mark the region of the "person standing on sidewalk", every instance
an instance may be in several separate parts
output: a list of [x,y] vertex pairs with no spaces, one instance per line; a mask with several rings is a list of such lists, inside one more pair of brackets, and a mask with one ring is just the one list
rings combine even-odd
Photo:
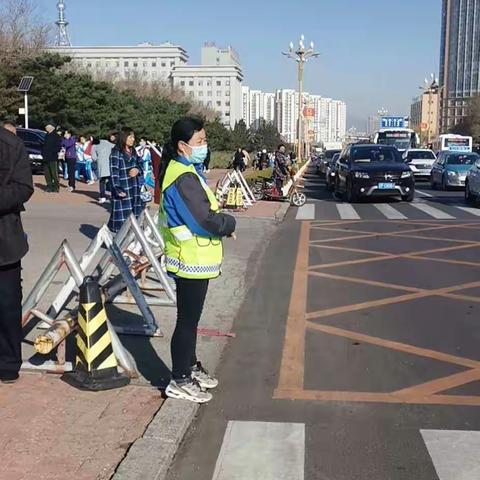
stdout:
[[72,193],[75,189],[76,183],[76,165],[77,161],[76,150],[76,137],[74,136],[72,131],[67,129],[64,134],[64,137],[62,141],[62,147],[65,151],[65,161],[67,166],[68,184],[69,185],[68,190]]
[[22,315],[21,260],[28,250],[28,243],[21,224],[20,214],[24,209],[23,204],[27,202],[34,192],[31,169],[29,158],[23,141],[14,134],[0,127],[0,381],[4,383],[14,383],[18,378],[21,365]]
[[144,180],[142,168],[142,161],[135,149],[135,133],[130,129],[124,129],[119,134],[117,144],[113,149],[110,158],[110,164],[112,199],[112,205],[110,219],[108,223],[108,227],[113,233],[117,233],[128,218],[132,213],[138,218],[146,206],[141,196],[141,190],[144,184]]
[[183,399],[198,403],[205,403],[211,400],[212,396],[206,389],[216,388],[219,381],[208,374],[196,357],[197,328],[202,312],[210,280],[220,276],[223,257],[222,237],[234,237],[236,222],[232,216],[220,213],[217,201],[213,193],[207,185],[203,176],[195,166],[203,166],[208,150],[207,141],[203,120],[187,117],[179,120],[173,125],[171,133],[171,142],[164,147],[159,175],[159,180],[162,190],[162,197],[160,207],[160,227],[165,240],[165,257],[167,272],[175,279],[177,300],[177,323],[171,342],[172,368],[172,379],[165,392],[170,398]]
[[115,145],[116,139],[116,134],[109,134],[109,140],[103,139],[97,144],[93,146],[92,153],[92,160],[97,163],[97,169],[98,173],[100,194],[99,201],[102,204],[106,202],[106,185],[110,177],[110,156]]
[[47,133],[42,150],[42,154],[44,165],[44,171],[46,182],[46,192],[57,193],[59,192],[58,163],[59,159],[59,153],[61,149],[61,139],[58,134],[55,127],[50,123],[46,125],[45,129]]

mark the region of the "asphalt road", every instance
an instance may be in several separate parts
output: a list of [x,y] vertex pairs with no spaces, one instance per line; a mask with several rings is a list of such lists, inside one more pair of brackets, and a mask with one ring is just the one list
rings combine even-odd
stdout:
[[277,480],[478,480],[480,476],[480,353],[479,304],[480,282],[480,218],[475,210],[464,210],[463,192],[435,192],[420,185],[416,203],[404,204],[394,200],[344,205],[325,190],[323,181],[310,171],[305,184],[310,206],[302,211],[292,209],[265,253],[234,327],[237,337],[230,342],[218,374],[221,383],[211,403],[203,407],[171,470],[169,480]]

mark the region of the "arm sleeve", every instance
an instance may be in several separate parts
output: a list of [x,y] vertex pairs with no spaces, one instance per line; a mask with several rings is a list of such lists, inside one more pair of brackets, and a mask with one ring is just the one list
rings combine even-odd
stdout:
[[97,145],[94,145],[92,149],[92,160],[94,161],[98,161],[98,156]]
[[14,155],[11,175],[6,180],[5,184],[0,185],[0,214],[5,214],[11,212],[16,212],[21,210],[23,206],[33,194],[33,183],[30,162],[25,146],[19,144],[14,151]]
[[178,177],[175,185],[184,208],[181,208],[180,215],[190,231],[197,235],[206,236],[222,237],[229,236],[235,231],[236,225],[236,220],[232,216],[211,210],[210,202],[200,181],[196,175],[188,173]]

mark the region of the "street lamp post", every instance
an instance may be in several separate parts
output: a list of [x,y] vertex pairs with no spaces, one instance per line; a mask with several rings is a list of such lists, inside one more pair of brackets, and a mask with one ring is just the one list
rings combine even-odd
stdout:
[[302,120],[303,114],[303,103],[304,79],[304,75],[305,63],[311,58],[319,57],[319,53],[315,52],[313,42],[310,43],[310,47],[306,49],[304,35],[301,35],[299,46],[295,49],[293,42],[290,43],[288,52],[282,52],[282,54],[298,63],[298,93],[299,97],[298,102],[298,112],[297,135],[298,148],[297,155],[298,162],[301,163],[303,154],[303,124]]

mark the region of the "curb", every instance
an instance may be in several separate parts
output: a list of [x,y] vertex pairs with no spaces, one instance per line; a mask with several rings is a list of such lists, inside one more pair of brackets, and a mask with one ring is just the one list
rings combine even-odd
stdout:
[[167,399],[147,428],[143,437],[139,438],[131,447],[112,478],[114,480],[162,480],[166,478],[176,453],[188,430],[198,412],[200,405],[185,401]]
[[278,223],[283,222],[288,211],[290,207],[290,205],[287,201],[286,203],[282,203],[282,204],[275,214],[275,221],[280,222]]

